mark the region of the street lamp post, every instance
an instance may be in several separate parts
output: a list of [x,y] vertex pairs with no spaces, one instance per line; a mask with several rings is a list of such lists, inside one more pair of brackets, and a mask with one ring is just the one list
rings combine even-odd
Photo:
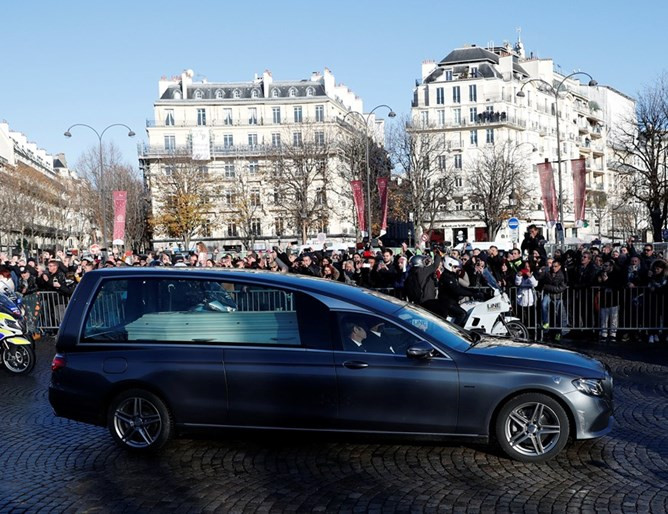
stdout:
[[366,166],[367,188],[367,233],[370,242],[371,240],[371,223],[372,219],[371,210],[371,187],[370,178],[369,147],[368,126],[370,118],[376,109],[383,107],[387,108],[389,110],[388,117],[393,118],[397,115],[387,104],[380,104],[372,109],[366,116],[357,111],[349,111],[343,118],[344,121],[348,115],[356,115],[363,121],[365,128],[366,156]]
[[585,72],[577,71],[566,76],[560,81],[556,87],[543,79],[537,78],[533,78],[526,81],[517,93],[517,97],[525,97],[523,90],[526,85],[532,82],[538,82],[542,83],[548,87],[554,96],[555,100],[556,131],[557,143],[558,179],[558,185],[559,193],[558,198],[559,220],[561,227],[560,241],[563,245],[563,240],[565,232],[564,226],[563,205],[562,173],[561,160],[561,150],[560,127],[558,101],[560,91],[566,80],[576,75],[585,75],[590,78],[588,85],[594,88],[598,83],[594,80],[592,76]]
[[[109,125],[103,129],[101,133],[89,125],[80,123],[71,125],[64,133],[64,137],[72,138],[71,129],[78,126],[86,127],[94,132],[98,138],[99,144],[99,158],[100,188],[102,198],[104,201],[104,179],[103,156],[102,138],[107,130],[116,126],[121,126],[128,129],[128,137],[133,137],[136,135],[131,128],[124,124],[118,123]],[[106,211],[103,206],[104,202],[101,200],[102,214],[102,230],[103,246],[107,246],[108,239],[107,238]]]

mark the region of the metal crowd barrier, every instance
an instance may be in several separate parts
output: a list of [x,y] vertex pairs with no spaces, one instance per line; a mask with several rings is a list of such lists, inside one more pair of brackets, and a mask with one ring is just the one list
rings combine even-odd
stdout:
[[[665,296],[660,296],[647,287],[627,288],[610,293],[596,286],[580,290],[570,288],[560,295],[550,298],[543,309],[544,292],[534,290],[536,300],[532,306],[524,307],[517,306],[517,294],[520,288],[513,287],[508,289],[514,312],[537,337],[545,330],[566,331],[600,330],[602,317],[617,315],[617,331],[659,331],[665,329],[668,315],[668,302]],[[231,291],[240,311],[295,311],[293,295],[273,290]],[[44,330],[57,330],[64,314],[69,298],[54,292],[39,292],[40,307],[37,327]],[[91,313],[92,320],[108,326],[114,322],[109,316],[123,317],[123,301],[119,294],[104,296],[101,303],[96,302]],[[376,291],[403,299],[403,292],[397,289],[385,288]],[[543,310],[547,313],[547,318],[543,318]]]

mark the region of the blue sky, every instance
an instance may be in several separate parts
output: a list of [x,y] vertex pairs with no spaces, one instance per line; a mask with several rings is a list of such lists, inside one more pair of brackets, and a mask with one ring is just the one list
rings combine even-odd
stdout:
[[73,123],[86,123],[100,130],[112,123],[127,123],[138,135],[132,141],[121,128],[110,129],[104,137],[118,145],[128,163],[137,167],[136,142],[146,140],[145,120],[151,117],[160,77],[176,75],[188,67],[211,81],[245,81],[269,68],[276,80],[309,78],[311,72],[325,67],[363,99],[367,108],[386,102],[399,114],[409,113],[414,81],[420,77],[421,62],[426,59],[439,60],[456,47],[472,43],[482,46],[516,40],[518,26],[527,52],[554,59],[564,71],[583,70],[598,80],[632,96],[667,69],[665,21],[668,17],[668,3],[663,0],[632,2],[591,0],[529,1],[348,1],[265,1],[161,0],[97,2],[93,1],[27,1],[2,3],[3,74],[0,83],[0,117],[50,153],[65,152],[71,166],[88,147],[98,144],[96,136],[86,129],[78,129],[69,140],[61,135]]

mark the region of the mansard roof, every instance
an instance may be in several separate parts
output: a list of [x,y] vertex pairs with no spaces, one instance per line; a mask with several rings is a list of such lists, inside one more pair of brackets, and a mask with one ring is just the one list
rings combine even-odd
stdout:
[[[197,83],[189,84],[187,90],[187,99],[196,99],[199,90],[202,100],[247,99],[251,99],[253,90],[259,91],[258,98],[264,98],[265,85],[261,82],[245,82],[241,83]],[[312,90],[312,96],[326,96],[324,85],[318,82],[305,80],[301,81],[279,81],[269,84],[269,97],[272,98],[272,91],[278,90],[278,97],[285,98],[290,97],[290,90],[294,89],[294,97],[306,97],[308,88]],[[174,99],[175,93],[181,91],[180,85],[174,85],[167,88],[161,97],[162,100]],[[236,90],[239,96],[234,96]]]
[[439,65],[451,65],[476,62],[482,62],[486,61],[495,64],[499,64],[499,56],[493,52],[480,47],[472,46],[468,47],[455,49],[440,61]]

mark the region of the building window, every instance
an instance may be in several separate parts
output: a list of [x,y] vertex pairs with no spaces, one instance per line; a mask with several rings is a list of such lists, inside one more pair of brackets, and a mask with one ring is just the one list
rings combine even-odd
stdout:
[[447,157],[443,155],[439,155],[437,159],[438,167],[439,170],[444,171],[446,170],[447,162]]
[[478,135],[477,130],[471,130],[470,133],[470,144],[474,146],[477,146],[478,142]]
[[234,99],[238,99],[241,98],[241,94],[240,90],[236,89],[233,92],[233,97]]
[[471,73],[472,77],[476,78],[479,76],[478,67],[472,67],[471,69]]
[[313,88],[309,86],[306,91],[306,95],[307,97],[311,97],[314,96],[314,90]]
[[489,144],[493,144],[494,142],[494,129],[486,129],[486,143]]
[[316,146],[324,146],[325,142],[325,133],[322,131],[316,131],[315,134],[315,142]]
[[477,86],[474,84],[470,85],[469,86],[469,99],[472,103],[477,101]]
[[168,126],[173,126],[174,124],[174,110],[172,109],[167,109],[165,115],[165,125]]
[[429,112],[427,111],[421,111],[420,114],[420,119],[421,125],[426,128],[429,124]]
[[278,205],[283,203],[282,196],[280,192],[276,189],[274,192],[273,196],[274,198],[274,204],[276,204]]
[[224,98],[224,94],[223,90],[219,89],[218,88],[215,92],[215,99],[222,99]]
[[198,109],[197,110],[197,125],[202,126],[206,125],[206,111],[204,108],[200,108]]
[[436,103],[439,104],[444,104],[444,89],[443,87],[439,87],[437,88],[436,89]]
[[469,120],[471,123],[475,123],[477,118],[477,107],[472,107],[469,109],[470,117],[469,115]]
[[248,136],[248,145],[253,148],[257,146],[258,143],[256,142],[258,141],[256,133],[249,133]]
[[164,172],[166,176],[172,176],[175,172],[175,167],[171,165],[168,165],[164,166]]
[[293,97],[297,96],[297,91],[295,87],[289,89],[289,97]]
[[253,89],[251,92],[251,98],[258,98],[259,96],[259,91],[257,89]]
[[462,169],[462,156],[461,154],[457,154],[455,155],[454,156],[454,168],[457,169]]
[[173,135],[165,135],[164,138],[164,144],[165,150],[172,151],[176,150],[175,140],[175,136]]
[[445,80],[448,81],[452,81],[453,79],[453,74],[452,70],[446,70],[445,73]]
[[279,89],[275,88],[274,88],[271,93],[272,98],[276,98],[280,97],[280,93]]
[[209,171],[208,166],[199,166],[198,169],[199,174],[203,175],[207,175]]
[[445,126],[445,110],[442,109],[437,111],[438,123],[439,126]]
[[250,232],[252,235],[259,236],[261,235],[261,226],[260,219],[258,218],[254,218],[251,220],[250,227]]
[[280,107],[273,107],[272,109],[273,123],[276,124],[280,124],[281,122],[281,116]]
[[227,225],[227,236],[230,237],[236,237],[238,236],[238,232],[237,228],[236,223],[230,221]]
[[223,124],[226,125],[232,125],[232,109],[226,108],[224,109],[223,110]]
[[182,98],[182,94],[180,90],[176,89],[177,90],[174,90],[172,95],[173,99],[177,99],[178,100]]
[[283,218],[276,218],[275,221],[275,235],[280,236],[284,234],[284,227],[285,223]]
[[250,193],[250,203],[251,207],[259,207],[260,205],[260,190],[256,188],[257,189],[253,189]]
[[460,86],[454,86],[452,92],[453,103],[461,103],[460,88]]
[[479,205],[476,203],[471,203],[470,208],[470,210],[474,211],[478,211],[479,209]]
[[203,92],[199,89],[195,91],[194,96],[195,99],[203,99]]
[[462,199],[455,199],[454,202],[455,207],[455,211],[463,211],[463,203]]
[[257,108],[248,108],[248,116],[249,114],[248,123],[251,125],[257,125],[258,121],[257,114]]
[[276,147],[280,147],[281,146],[281,142],[280,133],[273,133],[271,134],[272,140],[272,146]]
[[453,111],[453,121],[455,125],[461,125],[462,118],[461,117],[461,108],[454,108]]
[[259,172],[259,161],[257,160],[250,160],[248,166],[250,176],[251,175],[257,175]]
[[492,106],[486,106],[485,111],[487,113],[491,115],[494,111],[494,107]]
[[324,122],[324,106],[322,105],[316,105],[315,109],[316,121],[317,122]]
[[293,145],[296,146],[301,146],[302,144],[302,133],[300,132],[293,132]]
[[226,163],[224,166],[224,177],[227,178],[235,178],[235,167],[233,163]]
[[223,137],[223,145],[225,148],[229,148],[233,146],[233,135],[231,134],[224,134]]
[[463,181],[462,177],[458,176],[457,175],[454,179],[454,185],[459,188],[463,187]]
[[294,116],[294,122],[299,123],[303,122],[302,121],[302,108],[301,106],[297,106],[293,108]]

